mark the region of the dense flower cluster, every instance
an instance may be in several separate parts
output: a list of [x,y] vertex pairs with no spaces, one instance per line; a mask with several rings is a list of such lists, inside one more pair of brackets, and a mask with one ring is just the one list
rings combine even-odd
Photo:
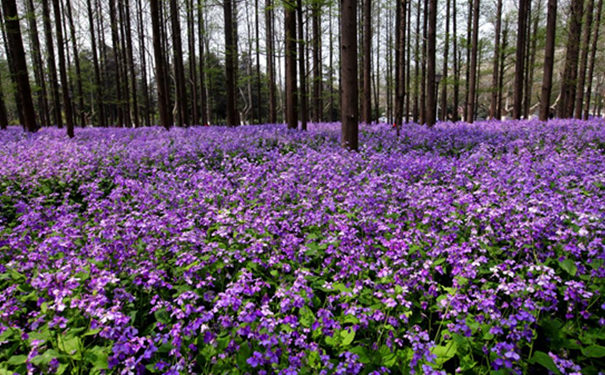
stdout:
[[598,374],[605,365],[605,121],[554,120],[547,123],[533,122],[442,123],[433,128],[407,125],[398,139],[386,125],[362,128],[360,153],[343,151],[338,144],[338,124],[316,124],[307,132],[292,132],[276,125],[234,128],[148,129],[85,129],[70,141],[60,131],[45,129],[32,136],[15,129],[0,133],[0,344],[0,373],[216,374],[221,373],[287,374],[508,373]]

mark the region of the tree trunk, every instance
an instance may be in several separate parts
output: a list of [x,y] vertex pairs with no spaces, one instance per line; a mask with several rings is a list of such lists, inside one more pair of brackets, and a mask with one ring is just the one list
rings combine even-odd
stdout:
[[603,4],[603,0],[599,0],[599,2],[597,6],[597,10],[595,22],[595,28],[593,36],[591,54],[589,66],[588,71],[588,80],[587,85],[585,106],[583,115],[584,119],[588,119],[591,99],[592,89],[592,84],[596,53],[597,49],[597,45],[599,36],[599,29]]
[[506,50],[508,47],[508,40],[509,26],[508,19],[505,19],[504,28],[502,35],[502,47],[500,51],[500,69],[498,87],[497,85],[498,95],[497,106],[496,117],[500,119],[502,118],[502,109],[503,87],[504,72],[506,55]]
[[285,3],[285,17],[284,21],[285,33],[285,38],[286,88],[286,121],[289,129],[297,129],[297,105],[296,60],[296,20],[293,5]]
[[166,79],[165,59],[163,55],[163,48],[161,38],[161,33],[159,9],[161,0],[151,0],[150,5],[152,25],[154,53],[156,70],[156,77],[158,96],[158,104],[160,115],[160,122],[168,131],[172,125],[169,116],[169,112],[167,100]]
[[174,65],[175,83],[176,93],[175,97],[176,119],[176,126],[184,126],[189,125],[187,113],[184,72],[183,57],[180,22],[179,11],[176,0],[170,0],[170,9],[172,33],[173,61]]
[[63,33],[61,25],[61,12],[59,0],[53,0],[53,6],[56,28],[56,33],[59,62],[59,70],[61,79],[63,103],[65,110],[67,134],[70,138],[74,137],[73,110],[67,75],[67,69],[65,59],[63,36]]
[[142,0],[137,0],[137,29],[139,44],[139,57],[141,65],[142,85],[144,103],[143,116],[145,122],[145,126],[149,127],[151,125],[150,116],[151,107],[148,83],[147,70],[145,39],[145,28],[143,22],[143,15],[141,3]]
[[313,105],[314,109],[313,113],[314,115],[313,122],[319,122],[322,118],[322,103],[321,99],[322,93],[322,70],[320,54],[321,42],[320,17],[320,6],[319,2],[314,2],[312,5],[313,53]]
[[301,130],[307,130],[307,121],[308,116],[307,109],[308,108],[307,103],[306,77],[305,70],[305,37],[303,33],[303,13],[302,2],[301,0],[297,0],[298,34],[299,56],[298,60],[299,64],[299,76],[300,88]]
[[19,17],[15,0],[2,0],[4,21],[7,39],[7,47],[9,62],[12,68],[12,76],[16,89],[16,99],[18,103],[18,107],[23,124],[22,124],[26,131],[30,132],[34,132],[38,130],[28,74],[19,22]]
[[477,80],[477,56],[478,44],[479,6],[480,0],[473,0],[473,15],[472,38],[472,46],[469,79],[469,94],[467,108],[467,117],[465,120],[470,123],[474,123],[475,113],[475,100]]
[[572,0],[570,6],[570,15],[568,29],[568,34],[567,49],[561,88],[561,92],[557,112],[558,118],[569,118],[573,116],[574,112],[574,104],[577,75],[577,70],[582,21],[583,0]]
[[59,88],[56,67],[54,45],[50,20],[50,9],[48,0],[42,0],[42,14],[46,45],[49,77],[51,85],[51,94],[53,105],[53,115],[55,123],[59,129],[63,127],[62,115],[61,110]]
[[469,121],[469,116],[468,111],[470,99],[470,79],[471,55],[472,45],[471,45],[473,17],[473,6],[474,2],[470,0],[468,2],[469,7],[468,10],[467,28],[466,49],[466,69],[465,92],[465,98],[463,114],[464,118],[464,121]]
[[452,24],[453,30],[453,44],[454,76],[454,80],[453,117],[453,121],[458,121],[459,117],[458,117],[460,77],[460,71],[459,54],[457,34],[457,5],[456,0],[452,0],[452,6],[453,20]]
[[198,20],[198,31],[199,39],[198,37],[199,69],[200,91],[200,103],[201,121],[204,126],[209,124],[208,99],[207,101],[206,88],[207,90],[205,79],[206,76],[205,67],[204,36],[206,32],[204,27],[203,8],[202,0],[197,3],[198,10],[197,14]]
[[90,31],[91,49],[91,54],[92,54],[95,84],[94,90],[95,94],[93,97],[97,107],[97,118],[100,126],[106,126],[103,103],[103,91],[102,87],[99,63],[97,54],[97,50],[95,28],[91,0],[87,0],[87,11]]
[[[0,78],[0,129],[2,130],[6,130],[8,126],[8,120],[7,111],[4,98],[2,82],[1,77]],[[0,24],[1,22],[3,20],[0,20]]]
[[574,117],[578,119],[582,118],[583,103],[584,95],[584,90],[586,78],[587,63],[589,50],[593,12],[594,0],[588,0],[588,5],[584,12],[585,14],[585,18],[584,22],[585,26],[583,33],[582,50],[577,82],[575,102],[575,113]]
[[546,39],[544,63],[544,70],[541,94],[540,117],[540,121],[546,121],[550,116],[550,100],[552,88],[552,81],[554,58],[555,42],[556,32],[557,0],[548,0],[547,22],[546,31]]
[[36,91],[40,90],[40,92],[36,92],[36,96],[39,109],[40,119],[41,125],[50,124],[46,85],[44,74],[44,70],[41,55],[41,48],[38,36],[37,20],[33,0],[27,0],[26,5],[28,16],[29,26],[30,48],[32,55],[32,63],[34,71],[35,82],[37,87]]
[[357,4],[356,0],[341,0],[341,28],[340,32],[341,38],[341,121],[341,141],[343,147],[352,150],[358,150],[358,86],[357,73],[358,69],[357,64],[357,33],[355,32],[357,25]]
[[277,122],[276,90],[275,83],[274,53],[273,38],[273,5],[272,0],[265,0],[265,16],[266,46],[267,82],[269,94],[269,112],[268,121],[273,124]]
[[[368,125],[371,121],[371,61],[372,35],[371,8],[372,0],[363,0],[363,49],[363,95],[361,103],[362,105],[362,109],[361,122]],[[403,70],[403,65],[401,65],[399,70]],[[398,3],[406,0],[398,1]],[[402,49],[400,53],[404,53]]]
[[225,58],[227,101],[227,126],[235,126],[239,125],[238,114],[236,104],[237,76],[237,46],[235,32],[232,0],[224,0],[223,8],[224,12],[225,32]]
[[427,108],[427,91],[426,93],[427,85],[427,37],[428,15],[428,0],[423,0],[423,13],[422,52],[421,77],[421,84],[420,89],[421,93],[420,98],[420,124],[426,124]]
[[193,7],[193,0],[186,0],[187,35],[189,55],[189,82],[191,97],[191,114],[192,112],[191,124],[199,124],[199,109],[198,96],[197,63],[195,53],[195,26]]
[[502,12],[502,0],[498,0],[496,13],[495,36],[494,52],[493,65],[491,94],[490,113],[490,118],[495,119],[493,118],[501,119],[496,117],[498,96],[498,85],[500,81],[499,76],[500,41],[501,28]]
[[513,119],[521,119],[522,109],[523,90],[524,66],[526,46],[527,21],[528,17],[527,11],[528,5],[530,0],[519,0],[519,7],[516,50],[515,75],[513,94]]
[[420,18],[421,20],[420,11],[420,0],[417,0],[416,19],[416,26],[415,49],[414,55],[415,59],[414,90],[413,117],[413,121],[417,123],[419,120],[419,114],[420,110],[419,105],[419,93],[420,77],[419,73],[420,57],[420,50],[419,46],[420,36]]
[[397,1],[396,14],[397,20],[395,33],[396,69],[395,86],[396,90],[395,97],[395,123],[397,135],[399,136],[403,118],[403,110],[405,91],[405,74],[404,57],[405,49],[406,13],[406,4],[407,0]]
[[425,121],[429,127],[434,125],[436,121],[436,106],[437,102],[436,89],[436,30],[437,6],[437,0],[430,0],[429,3],[428,19],[427,62],[427,105]]
[[85,127],[86,123],[86,117],[84,111],[84,95],[82,85],[82,78],[78,48],[77,46],[75,29],[70,1],[66,1],[65,7],[67,14],[67,18],[69,23],[73,54],[74,54],[74,60],[76,71],[76,84],[78,95],[78,109],[77,111],[79,115],[80,126]]
[[541,6],[542,6],[541,0],[537,4],[533,26],[532,39],[530,53],[529,57],[528,76],[528,83],[526,89],[526,110],[525,108],[526,115],[529,119],[530,113],[529,115],[533,93],[534,78],[535,62],[537,50],[538,34],[538,30],[540,19],[540,15],[542,12]]
[[448,121],[447,100],[448,60],[449,50],[449,37],[450,5],[450,0],[446,0],[446,18],[445,35],[444,48],[443,59],[442,78],[443,86],[441,96],[441,121]]
[[129,71],[132,102],[132,107],[133,121],[135,128],[140,126],[138,101],[137,86],[136,73],[132,41],[131,18],[129,1],[126,0],[121,10],[124,12],[125,21],[123,25],[125,29],[126,43],[127,65]]

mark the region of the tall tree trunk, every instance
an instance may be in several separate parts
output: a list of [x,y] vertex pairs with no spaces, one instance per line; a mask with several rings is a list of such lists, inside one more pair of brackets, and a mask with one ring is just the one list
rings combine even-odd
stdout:
[[176,118],[176,124],[179,126],[189,125],[187,113],[184,72],[183,59],[183,55],[181,35],[180,20],[179,11],[176,0],[170,0],[170,11],[171,17],[172,37],[173,57],[176,92],[175,98]]
[[555,42],[556,32],[557,0],[548,0],[546,35],[546,39],[544,63],[544,69],[541,95],[540,116],[540,120],[545,121],[550,117],[550,100],[552,88],[552,81],[554,58]]
[[[2,130],[6,130],[8,126],[8,118],[7,111],[4,98],[2,80],[0,74],[0,129]],[[0,16],[0,18],[0,24],[2,21]]]
[[90,31],[91,51],[93,62],[94,75],[95,83],[93,100],[96,104],[97,108],[97,119],[101,127],[106,125],[104,112],[103,99],[103,89],[101,79],[99,63],[97,54],[97,50],[94,19],[91,0],[86,0],[87,4],[87,11]]
[[210,120],[209,117],[208,102],[206,92],[207,89],[205,80],[206,74],[205,63],[204,40],[205,31],[203,13],[203,5],[201,0],[197,3],[198,29],[198,36],[199,34],[198,42],[200,87],[200,107],[202,125],[208,125]]
[[299,64],[300,103],[301,130],[307,130],[307,121],[308,116],[307,109],[308,108],[307,103],[306,77],[305,70],[305,37],[303,33],[303,13],[302,2],[301,0],[297,0],[298,34],[299,56],[298,60]]
[[139,127],[140,126],[139,113],[137,86],[136,73],[132,41],[131,18],[129,0],[125,0],[122,10],[124,12],[125,20],[124,24],[126,40],[126,44],[127,64],[129,72],[132,102],[132,110],[134,126]]
[[191,124],[199,124],[199,112],[197,77],[197,66],[195,46],[195,26],[193,7],[193,0],[186,0],[186,12],[187,34],[189,62],[189,84],[191,96],[191,114],[192,112]]
[[53,105],[53,115],[55,123],[59,128],[63,127],[60,99],[58,80],[56,68],[54,45],[50,20],[50,9],[48,0],[42,0],[42,13],[45,38],[48,62],[48,69],[51,86],[51,94]]
[[405,122],[408,123],[410,119],[409,117],[410,111],[410,103],[411,71],[411,24],[412,2],[407,0],[408,9],[407,7],[406,47],[406,60],[405,65],[406,69],[405,78],[405,93],[406,91],[405,100],[406,100],[405,107]]
[[115,0],[109,0],[110,25],[111,31],[113,51],[112,52],[113,61],[115,69],[115,77],[112,78],[116,85],[116,96],[118,125],[122,127],[125,126],[126,122],[125,116],[127,111],[124,111],[124,103],[126,99],[123,95],[123,86],[126,80],[122,75],[122,64],[120,59],[122,47],[120,43],[118,24],[116,12]]
[[502,116],[502,105],[504,78],[504,73],[506,54],[506,50],[508,47],[508,42],[509,26],[508,19],[505,19],[504,28],[502,35],[502,47],[500,51],[500,65],[499,82],[497,87],[498,93],[497,106],[496,117],[500,119]]
[[19,22],[19,17],[15,0],[2,0],[4,20],[7,40],[7,50],[12,73],[12,78],[16,87],[16,99],[18,103],[18,108],[21,112],[20,117],[23,122],[22,124],[26,131],[30,132],[34,132],[38,130],[33,102],[31,94],[31,88],[29,83],[29,79]]
[[232,0],[224,0],[223,8],[224,12],[225,32],[225,56],[227,100],[227,126],[235,126],[239,125],[239,119],[236,102],[237,78],[237,46],[234,23]]
[[156,72],[156,77],[158,96],[158,104],[160,115],[160,123],[168,130],[172,125],[170,120],[168,107],[166,85],[165,81],[167,76],[166,74],[165,59],[163,55],[163,48],[161,38],[161,31],[159,9],[161,5],[160,0],[150,0],[150,5],[152,25],[154,53]]
[[585,18],[584,22],[585,26],[583,33],[582,50],[576,89],[575,106],[575,113],[574,118],[581,119],[582,115],[585,83],[586,79],[586,74],[590,40],[593,15],[594,0],[588,0],[588,4],[584,12],[585,14]]
[[82,78],[79,54],[78,49],[76,37],[75,28],[70,1],[66,1],[65,6],[67,14],[67,18],[69,23],[73,54],[74,54],[74,60],[76,71],[76,84],[78,95],[78,107],[77,112],[79,115],[80,124],[83,128],[86,124],[86,116],[84,110],[84,94],[82,84]]
[[588,119],[591,99],[592,89],[592,84],[595,61],[597,46],[599,35],[599,30],[601,18],[601,14],[603,6],[603,0],[599,0],[599,2],[597,6],[597,10],[595,22],[595,29],[593,35],[592,46],[589,66],[588,71],[588,80],[587,85],[585,106],[583,115],[584,119]]
[[441,121],[448,121],[447,99],[448,71],[449,41],[450,36],[449,32],[450,10],[450,0],[446,0],[446,16],[445,37],[444,46],[443,61],[442,78],[443,86],[441,96]]
[[479,45],[478,46],[479,10],[479,0],[473,0],[473,10],[472,43],[471,41],[472,46],[469,77],[469,91],[467,109],[467,117],[465,120],[470,123],[474,122],[475,114],[475,101],[477,78],[477,52]]
[[151,107],[148,83],[145,40],[145,28],[143,22],[143,15],[141,1],[143,0],[137,0],[137,30],[139,45],[139,56],[141,67],[142,82],[141,83],[142,87],[144,104],[143,111],[143,115],[145,126],[149,127],[151,125],[150,116]]
[[469,121],[469,116],[468,111],[470,99],[470,83],[471,55],[472,45],[471,40],[472,36],[473,12],[473,7],[474,1],[469,0],[468,3],[469,7],[468,8],[467,33],[466,44],[466,66],[465,93],[465,98],[463,114],[464,118],[464,121]]
[[522,112],[523,86],[524,68],[526,45],[527,21],[529,15],[527,13],[530,0],[519,0],[519,7],[516,50],[515,75],[513,94],[513,119],[520,119]]
[[453,48],[454,72],[454,80],[453,117],[453,121],[457,121],[459,118],[458,114],[459,100],[460,74],[459,51],[458,47],[457,26],[457,5],[456,0],[452,0],[452,10],[453,20],[452,24],[453,30]]
[[395,62],[396,66],[395,89],[396,87],[395,100],[395,123],[397,135],[399,136],[403,118],[403,110],[405,90],[405,76],[404,55],[405,51],[406,11],[406,0],[397,1],[396,14],[397,20],[395,34],[395,44],[396,58]]
[[[372,25],[371,18],[372,0],[363,0],[363,49],[363,94],[361,103],[362,105],[361,123],[369,124],[371,120],[371,63],[372,33],[371,29]],[[403,70],[403,65],[401,65],[399,70]],[[400,53],[404,53],[402,49]],[[399,4],[402,1],[398,1]]]
[[436,87],[436,37],[437,0],[429,0],[429,7],[428,15],[427,54],[427,106],[425,120],[428,126],[433,126],[436,121],[437,100]]
[[531,46],[529,55],[528,76],[528,83],[526,86],[526,98],[525,103],[526,107],[525,109],[526,117],[530,118],[529,117],[529,113],[531,108],[531,103],[533,94],[534,74],[535,62],[537,50],[538,33],[538,29],[540,20],[540,16],[542,12],[542,5],[541,0],[539,0],[537,4],[533,26],[533,30],[530,35],[532,35]]
[[427,65],[427,46],[428,8],[428,4],[429,0],[423,0],[423,17],[422,48],[421,80],[421,84],[420,88],[421,92],[420,99],[420,124],[426,124],[427,106]]
[[340,32],[341,38],[341,119],[341,141],[343,147],[352,150],[358,150],[358,86],[357,73],[358,69],[357,64],[357,33],[353,32],[357,26],[357,4],[356,0],[341,0],[341,28]]
[[313,2],[312,7],[313,51],[313,104],[314,109],[313,113],[314,115],[313,122],[319,122],[322,118],[322,103],[321,99],[322,93],[321,91],[322,87],[322,70],[320,54],[321,43],[320,18],[320,2]]
[[570,15],[568,29],[568,34],[567,49],[561,88],[561,92],[557,112],[558,118],[569,118],[573,116],[574,112],[574,106],[575,92],[577,81],[577,69],[582,22],[583,6],[583,0],[572,0],[570,6]]
[[420,50],[419,46],[420,38],[420,18],[421,20],[420,11],[420,0],[417,0],[416,19],[416,29],[414,54],[415,60],[414,96],[413,113],[413,121],[417,123],[419,120],[419,114],[420,110],[419,105],[419,95],[420,77],[419,73],[420,59]]
[[267,80],[269,95],[269,116],[268,121],[273,124],[277,122],[276,90],[275,83],[274,53],[273,38],[273,5],[272,0],[265,0],[265,16],[266,46]]
[[50,116],[48,106],[46,84],[44,74],[44,70],[41,55],[41,47],[38,37],[37,18],[34,5],[33,0],[27,0],[26,7],[28,15],[29,27],[30,48],[32,56],[32,63],[34,71],[35,82],[37,87],[36,97],[39,109],[40,121],[42,125],[48,125],[50,122],[49,118]]
[[256,118],[259,124],[263,122],[263,117],[261,91],[261,85],[260,62],[260,43],[259,20],[259,7],[258,0],[255,0],[255,11],[254,9],[255,17],[255,45],[256,65],[255,69],[256,77],[256,91],[257,103],[254,105],[257,109],[257,114]]
[[62,89],[63,104],[65,109],[67,135],[71,138],[75,137],[74,136],[73,110],[67,75],[67,71],[64,52],[63,33],[61,25],[61,12],[59,0],[53,0],[53,6],[56,28],[57,48],[58,46],[59,67]]
[[294,6],[291,4],[285,3],[285,16],[284,20],[285,36],[286,90],[286,121],[289,129],[297,129],[297,105],[296,62],[296,22],[294,10]]
[[494,118],[501,119],[498,117],[496,117],[498,96],[499,72],[500,44],[501,25],[502,15],[502,0],[498,0],[496,13],[495,36],[494,52],[493,65],[491,94],[490,113],[490,118]]

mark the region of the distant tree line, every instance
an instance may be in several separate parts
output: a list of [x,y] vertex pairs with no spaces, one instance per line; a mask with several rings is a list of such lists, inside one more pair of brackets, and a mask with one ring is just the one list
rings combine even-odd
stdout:
[[158,0],[2,0],[2,49],[0,56],[0,126],[6,127],[9,122],[19,123],[32,132],[40,126],[64,126],[71,137],[76,126],[185,126],[202,124],[285,123],[291,128],[306,129],[308,121],[343,121],[343,136],[350,127],[350,148],[356,148],[356,124],[382,120],[395,124],[397,131],[408,121],[432,125],[439,119],[472,121],[484,118],[573,117],[582,118],[601,113],[605,88],[605,63],[601,19],[603,0],[572,0],[560,4],[555,0],[519,0],[512,4],[497,0],[384,0],[342,1],[320,0]]

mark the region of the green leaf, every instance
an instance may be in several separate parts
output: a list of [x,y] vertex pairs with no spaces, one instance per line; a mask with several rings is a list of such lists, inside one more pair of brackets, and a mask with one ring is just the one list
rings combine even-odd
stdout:
[[356,354],[359,356],[359,360],[362,364],[367,364],[371,362],[370,354],[369,356],[367,349],[361,346],[356,346],[350,349],[349,348],[349,352]]
[[20,365],[26,363],[27,359],[27,356],[25,355],[18,355],[14,356],[11,356],[6,362],[7,364],[12,365]]
[[52,349],[48,349],[50,350],[47,350],[43,353],[42,354],[35,357],[31,360],[32,363],[37,366],[44,365],[44,366],[49,364],[54,358],[58,358],[57,359],[61,356],[60,353]]
[[457,346],[454,340],[450,340],[446,345],[442,345],[434,347],[431,351],[436,357],[436,364],[440,366],[442,365],[450,359],[456,355],[457,351]]
[[536,351],[532,357],[529,362],[533,364],[539,364],[549,370],[557,374],[561,374],[554,362],[552,358],[547,354],[541,351]]
[[577,271],[577,267],[575,263],[572,259],[566,259],[564,260],[559,262],[562,269],[572,276],[575,276]]
[[316,321],[315,317],[313,313],[309,307],[305,305],[300,310],[300,322],[303,327],[308,328]]
[[108,369],[108,352],[107,348],[104,348],[99,346],[95,346],[92,348],[87,350],[85,354],[85,359],[94,366],[94,369],[99,370],[103,370]]
[[349,346],[353,341],[355,337],[355,332],[352,327],[341,331],[340,334],[343,339],[341,344],[345,347]]
[[582,353],[586,356],[592,358],[598,358],[605,357],[605,348],[604,346],[596,345],[592,345],[582,349]]

